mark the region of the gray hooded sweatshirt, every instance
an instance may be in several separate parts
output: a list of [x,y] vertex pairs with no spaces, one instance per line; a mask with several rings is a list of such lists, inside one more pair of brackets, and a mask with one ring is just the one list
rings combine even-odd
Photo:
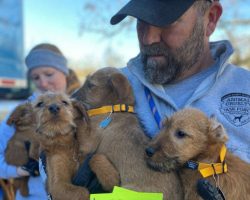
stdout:
[[[152,112],[145,94],[145,86],[149,89],[161,119],[171,116],[174,112],[187,107],[194,107],[199,109],[204,112],[208,116],[215,115],[216,119],[223,124],[229,136],[229,140],[227,144],[228,149],[246,161],[250,163],[250,71],[236,66],[227,62],[233,51],[233,49],[229,41],[210,42],[210,48],[216,65],[211,66],[212,71],[207,69],[199,74],[189,77],[186,84],[166,86],[150,83],[144,78],[143,65],[139,55],[128,62],[127,67],[121,69],[131,83],[136,101],[135,110],[145,132],[149,137],[153,138],[159,131],[158,125]],[[182,92],[189,90],[193,83],[193,87],[190,92]],[[183,94],[185,98],[181,98]]]

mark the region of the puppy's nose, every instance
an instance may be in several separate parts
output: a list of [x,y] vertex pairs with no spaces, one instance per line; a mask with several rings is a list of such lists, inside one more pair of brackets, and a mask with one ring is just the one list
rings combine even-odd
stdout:
[[149,147],[145,149],[145,151],[148,157],[152,157],[154,154],[155,153],[155,149],[151,147]]
[[59,106],[58,106],[55,104],[51,104],[48,108],[49,111],[53,114],[57,114],[58,113],[60,109]]

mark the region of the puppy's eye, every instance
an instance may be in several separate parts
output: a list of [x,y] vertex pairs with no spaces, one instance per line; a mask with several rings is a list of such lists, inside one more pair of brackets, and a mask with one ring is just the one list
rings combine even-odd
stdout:
[[68,105],[70,104],[68,102],[63,100],[62,103],[67,106]]
[[175,134],[176,137],[181,139],[186,137],[187,135],[185,132],[181,131],[177,131]]
[[36,107],[40,108],[44,106],[44,102],[38,102],[36,105]]
[[87,83],[87,87],[90,89],[94,87],[95,85],[89,81]]

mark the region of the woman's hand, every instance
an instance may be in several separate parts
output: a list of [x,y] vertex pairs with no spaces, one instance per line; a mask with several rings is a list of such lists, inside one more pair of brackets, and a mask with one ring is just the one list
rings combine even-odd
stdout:
[[34,160],[36,159],[29,158],[28,162],[24,165],[20,167],[17,167],[17,174],[20,176],[39,176],[39,166],[38,161]]
[[30,176],[29,172],[23,169],[21,168],[23,167],[17,167],[17,170],[16,168],[18,176],[22,177],[23,176]]

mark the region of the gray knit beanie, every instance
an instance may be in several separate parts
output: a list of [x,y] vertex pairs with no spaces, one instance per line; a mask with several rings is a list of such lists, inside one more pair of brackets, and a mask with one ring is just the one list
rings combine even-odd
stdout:
[[29,73],[32,69],[41,67],[42,66],[48,66],[56,69],[62,72],[66,75],[67,75],[69,74],[69,70],[67,66],[67,61],[65,57],[48,49],[33,49],[28,55],[25,60],[26,65],[28,69],[28,71]]

